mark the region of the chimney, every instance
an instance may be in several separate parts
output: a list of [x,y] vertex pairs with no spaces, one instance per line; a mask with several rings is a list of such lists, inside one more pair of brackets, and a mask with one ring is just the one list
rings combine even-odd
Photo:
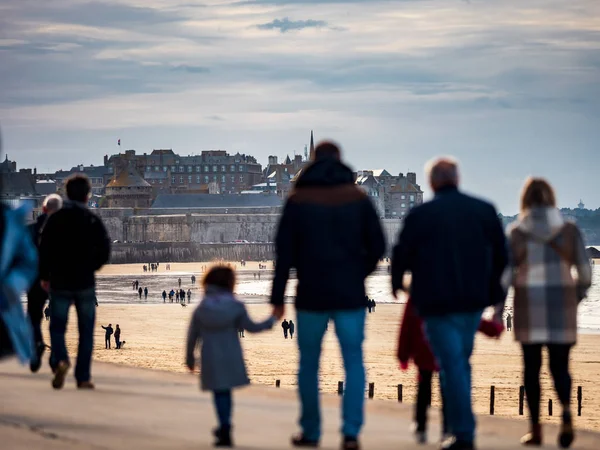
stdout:
[[412,172],[408,172],[407,175],[407,177],[408,181],[414,185],[418,184],[417,183],[416,178],[416,173]]
[[33,172],[34,175],[37,175],[37,168],[34,167]]
[[269,155],[268,160],[269,165],[277,165],[278,163],[278,157],[276,156],[270,156]]

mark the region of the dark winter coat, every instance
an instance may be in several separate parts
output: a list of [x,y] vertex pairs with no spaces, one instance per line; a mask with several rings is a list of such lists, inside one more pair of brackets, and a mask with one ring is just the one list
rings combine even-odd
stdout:
[[276,236],[276,260],[271,302],[274,306],[283,304],[285,290],[291,268],[296,270],[298,279],[296,301],[296,309],[311,311],[348,310],[366,308],[364,280],[376,267],[385,250],[385,240],[377,214],[367,195],[355,185],[352,171],[338,160],[331,158],[326,158],[314,162],[305,168],[299,177],[285,205]]
[[102,221],[83,204],[72,202],[66,202],[63,207],[49,217],[44,227],[40,247],[40,279],[49,281],[53,290],[77,291],[95,287],[95,272],[108,262],[110,254],[110,241]]
[[506,241],[501,223],[493,206],[483,201],[464,194],[451,186],[437,193],[434,199],[415,208],[407,216],[397,244],[394,249],[392,263],[392,282],[394,291],[403,289],[403,275],[410,270],[412,277],[410,292],[415,307],[421,318],[466,312],[473,312],[504,302],[506,293],[501,284],[501,277],[507,263]]
[[[39,254],[39,250],[41,241],[41,235],[46,221],[48,217],[47,214],[41,214],[37,219],[35,223],[28,226],[31,236],[32,240]],[[40,281],[39,274],[38,272],[38,277],[31,286],[30,290],[29,290],[27,295],[29,299],[38,299],[38,301],[46,300],[48,298],[48,294],[41,286]]]

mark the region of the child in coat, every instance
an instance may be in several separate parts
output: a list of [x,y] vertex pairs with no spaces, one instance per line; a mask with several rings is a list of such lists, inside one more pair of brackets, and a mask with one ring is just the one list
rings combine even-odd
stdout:
[[201,390],[213,392],[214,403],[220,426],[214,431],[216,447],[232,447],[231,429],[232,389],[248,385],[249,381],[247,374],[238,333],[240,329],[252,332],[259,332],[272,328],[276,318],[272,317],[262,322],[256,323],[251,320],[243,303],[234,297],[235,273],[230,267],[220,265],[212,268],[205,276],[203,282],[205,293],[204,297],[193,314],[188,333],[187,344],[186,365],[192,372],[196,364],[194,353],[196,346],[200,343]]
[[[418,384],[417,401],[415,407],[415,435],[418,443],[427,443],[427,411],[431,402],[432,390],[431,386],[433,373],[439,371],[436,359],[431,349],[423,328],[423,322],[417,313],[409,297],[406,305],[400,332],[398,350],[398,357],[402,370],[408,370],[409,360],[413,360],[418,369]],[[482,319],[478,330],[489,337],[499,338],[503,330],[503,325],[496,320],[490,320]],[[443,422],[443,436],[450,433],[444,412],[443,392],[441,392]]]

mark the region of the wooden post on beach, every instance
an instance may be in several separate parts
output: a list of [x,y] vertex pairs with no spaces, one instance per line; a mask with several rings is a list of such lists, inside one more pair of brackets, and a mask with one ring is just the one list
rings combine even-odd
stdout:
[[548,404],[548,412],[549,416],[552,416],[553,414],[553,412],[552,399],[549,399]]
[[494,415],[495,399],[495,387],[496,386],[492,385],[490,391],[490,415]]
[[525,390],[524,386],[520,386],[519,397],[519,415],[523,415],[524,413],[524,400]]
[[369,394],[369,399],[373,399],[374,398],[374,394],[375,384],[373,383],[369,383],[369,391],[368,396]]
[[402,403],[403,399],[403,386],[402,384],[398,384],[397,388],[398,398],[398,402],[401,403]]
[[280,380],[278,379],[275,384],[276,388],[280,388]]
[[338,384],[338,395],[341,396],[343,395],[344,391],[344,383],[343,381],[339,381]]
[[577,392],[578,410],[578,416],[581,416],[582,412],[582,387],[580,386],[578,386]]

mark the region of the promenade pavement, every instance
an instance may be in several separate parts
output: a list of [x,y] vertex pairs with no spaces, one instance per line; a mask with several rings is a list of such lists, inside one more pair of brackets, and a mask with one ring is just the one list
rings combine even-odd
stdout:
[[[10,450],[59,449],[63,450],[98,449],[192,449],[199,450],[212,448],[211,430],[216,424],[210,396],[198,390],[198,375],[169,373],[100,363],[93,364],[94,380],[97,386],[96,391],[77,391],[71,372],[63,391],[51,389],[49,369],[45,364],[39,374],[29,374],[28,368],[9,361],[0,363],[0,448]],[[296,430],[298,407],[295,391],[254,386],[235,392],[234,421],[234,436],[238,449],[290,449],[289,438]],[[409,430],[412,413],[411,405],[370,399],[367,403],[367,421],[362,438],[363,449],[373,450],[398,449],[437,449],[437,442],[424,446],[416,445]],[[519,449],[518,439],[526,430],[526,422],[492,417],[480,417],[478,449],[505,450]],[[324,434],[321,449],[339,449],[339,397],[332,395],[323,395]],[[579,431],[574,448],[584,450],[600,450],[600,434]],[[430,439],[435,442],[439,436],[438,413],[432,410]],[[556,448],[557,427],[546,427],[547,448]]]

